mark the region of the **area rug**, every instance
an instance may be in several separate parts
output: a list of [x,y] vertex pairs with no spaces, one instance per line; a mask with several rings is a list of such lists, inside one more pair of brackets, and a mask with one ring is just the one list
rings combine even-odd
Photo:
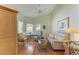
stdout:
[[47,48],[42,49],[40,48],[39,47],[38,43],[35,47],[34,53],[32,54],[37,55],[53,55],[53,51],[51,51],[51,50],[49,47]]

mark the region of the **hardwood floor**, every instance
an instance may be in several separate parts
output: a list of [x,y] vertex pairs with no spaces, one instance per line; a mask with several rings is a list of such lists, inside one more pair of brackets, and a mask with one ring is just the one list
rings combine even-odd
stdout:
[[54,55],[64,55],[64,52],[66,51],[62,50],[55,50],[54,53]]
[[35,48],[36,42],[32,40],[33,41],[27,41],[27,40],[24,42],[24,46],[18,47],[18,54],[21,55],[33,55],[34,50]]
[[32,40],[27,40],[29,41],[25,40],[24,45],[25,46],[18,47],[18,55],[55,55],[53,54],[58,55],[63,55],[63,51],[52,51],[54,50],[48,47],[44,49],[41,49],[36,41]]

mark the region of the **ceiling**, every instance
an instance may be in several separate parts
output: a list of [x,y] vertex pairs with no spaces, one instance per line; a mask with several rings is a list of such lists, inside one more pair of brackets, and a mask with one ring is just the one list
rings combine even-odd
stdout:
[[[47,14],[51,12],[51,10],[52,12],[55,6],[55,4],[40,4],[40,7],[39,4],[5,4],[2,6],[4,6],[14,9],[18,11],[25,16],[31,17],[35,17]],[[41,11],[41,13],[39,13],[39,8]]]

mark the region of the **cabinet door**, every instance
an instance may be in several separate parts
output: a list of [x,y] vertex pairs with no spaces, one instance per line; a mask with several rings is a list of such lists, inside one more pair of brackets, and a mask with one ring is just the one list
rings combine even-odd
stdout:
[[16,39],[17,35],[15,34],[17,33],[16,30],[17,32],[16,25],[17,27],[16,22],[16,13],[9,11],[1,9],[0,10],[0,54],[16,54]]

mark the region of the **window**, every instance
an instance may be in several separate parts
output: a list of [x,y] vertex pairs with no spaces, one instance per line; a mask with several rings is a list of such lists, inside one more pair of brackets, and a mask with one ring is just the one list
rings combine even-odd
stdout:
[[33,24],[26,24],[26,32],[28,33],[32,33],[33,31]]
[[18,22],[18,33],[22,33],[23,32],[22,30],[23,26],[22,28],[23,25],[23,22],[19,21]]
[[36,24],[35,27],[36,32],[37,31],[41,31],[41,25],[40,24]]

